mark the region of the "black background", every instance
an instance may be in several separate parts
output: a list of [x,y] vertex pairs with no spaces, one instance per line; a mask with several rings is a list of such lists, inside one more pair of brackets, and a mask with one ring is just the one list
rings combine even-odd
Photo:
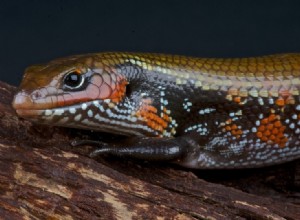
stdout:
[[106,51],[130,51],[157,52],[207,57],[237,57],[286,52],[300,52],[300,1],[277,1],[273,0],[265,1],[244,1],[240,0],[220,1],[183,0],[179,1],[173,0],[132,1],[126,0],[114,1],[110,0],[88,1],[70,1],[55,0],[47,1],[29,0],[2,1],[0,3],[0,80],[16,85],[20,82],[24,68],[32,64],[44,62],[59,57],[75,54]]

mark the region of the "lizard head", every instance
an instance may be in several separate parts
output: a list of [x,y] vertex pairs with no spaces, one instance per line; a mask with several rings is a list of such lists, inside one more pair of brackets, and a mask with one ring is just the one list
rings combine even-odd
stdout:
[[58,126],[71,127],[102,131],[113,133],[128,135],[151,135],[156,136],[162,133],[167,126],[169,118],[167,116],[163,117],[158,116],[158,110],[152,104],[153,100],[143,96],[143,90],[138,89],[134,93],[128,94],[132,92],[129,86],[131,83],[125,71],[116,66],[125,61],[118,57],[111,57],[113,54],[89,54],[87,55],[76,56],[54,60],[44,65],[38,65],[32,66],[26,69],[19,91],[15,96],[13,102],[13,106],[19,116],[37,123],[41,123]]

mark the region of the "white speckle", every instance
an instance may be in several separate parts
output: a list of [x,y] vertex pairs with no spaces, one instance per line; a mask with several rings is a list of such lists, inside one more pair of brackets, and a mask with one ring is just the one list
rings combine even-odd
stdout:
[[233,116],[232,121],[236,121],[240,118],[237,117],[234,117]]
[[255,123],[257,127],[258,126],[260,125],[260,121],[257,120]]
[[204,114],[208,114],[216,110],[217,109],[211,108],[205,108],[207,109],[203,109],[199,110],[199,114],[203,115]]
[[259,96],[258,101],[260,105],[264,105],[263,99],[260,97]]
[[81,106],[82,110],[86,110],[87,108],[87,104],[85,103],[84,102]]
[[273,98],[269,98],[269,104],[272,104],[270,105],[274,104],[274,102]]
[[216,110],[212,108],[207,108],[206,110],[205,108],[205,113],[210,113]]
[[300,133],[300,129],[298,127],[295,132],[297,134],[299,134]]
[[57,109],[54,111],[54,115],[58,115],[59,116],[63,114],[64,112],[64,110],[62,109]]
[[87,113],[89,117],[93,117],[93,113],[92,110],[89,110]]
[[112,102],[110,103],[108,103],[108,107],[110,108],[114,108],[116,105]]
[[47,116],[52,115],[52,111],[48,109],[45,110],[45,115]]
[[262,119],[263,118],[263,114],[259,114],[259,119]]
[[256,131],[257,133],[257,131],[256,127],[254,127],[250,130],[255,133]]
[[290,120],[288,119],[286,119],[285,122],[287,124],[289,124]]
[[192,106],[192,103],[191,102],[187,102],[187,106]]
[[76,113],[76,109],[74,108],[70,108],[69,111],[71,114],[75,114]]
[[240,110],[239,110],[234,114],[237,115],[242,115],[242,111]]
[[230,117],[234,117],[235,113],[233,112],[232,111],[229,115]]
[[132,122],[136,122],[137,120],[137,118],[135,117],[130,117],[130,121]]
[[95,100],[94,102],[93,100],[93,104],[97,107],[99,105],[99,101]]
[[79,115],[76,115],[74,119],[75,121],[79,121],[80,120],[82,115],[81,114],[77,114]]
[[292,117],[292,119],[297,119],[297,115],[295,114],[293,114]]
[[296,109],[299,111],[300,111],[300,105],[297,105]]
[[296,124],[292,123],[288,126],[292,129],[295,129],[295,125]]

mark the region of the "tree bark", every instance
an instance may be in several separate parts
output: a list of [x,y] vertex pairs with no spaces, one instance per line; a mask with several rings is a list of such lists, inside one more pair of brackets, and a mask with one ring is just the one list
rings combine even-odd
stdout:
[[0,216],[4,219],[296,219],[300,217],[299,179],[299,161],[277,166],[261,169],[256,169],[224,171],[205,171],[189,170],[169,164],[127,160],[126,158],[103,157],[97,161],[86,156],[91,147],[86,146],[75,148],[70,147],[69,142],[77,136],[82,137],[99,135],[103,138],[107,138],[108,134],[97,134],[84,131],[36,125],[18,118],[11,106],[12,97],[16,89],[10,85],[0,82]]

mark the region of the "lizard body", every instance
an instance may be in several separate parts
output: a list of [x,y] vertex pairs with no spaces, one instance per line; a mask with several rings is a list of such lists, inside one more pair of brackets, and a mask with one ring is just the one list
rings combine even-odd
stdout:
[[128,140],[115,145],[104,144],[92,153],[97,156],[106,153],[152,160],[170,160],[183,166],[195,168],[249,168],[281,163],[300,158],[300,54],[283,54],[249,58],[197,58],[159,54],[125,53],[96,53],[58,59],[43,65],[36,65],[28,68],[13,103],[18,115],[35,122],[58,126],[72,127],[118,134],[128,136]]

